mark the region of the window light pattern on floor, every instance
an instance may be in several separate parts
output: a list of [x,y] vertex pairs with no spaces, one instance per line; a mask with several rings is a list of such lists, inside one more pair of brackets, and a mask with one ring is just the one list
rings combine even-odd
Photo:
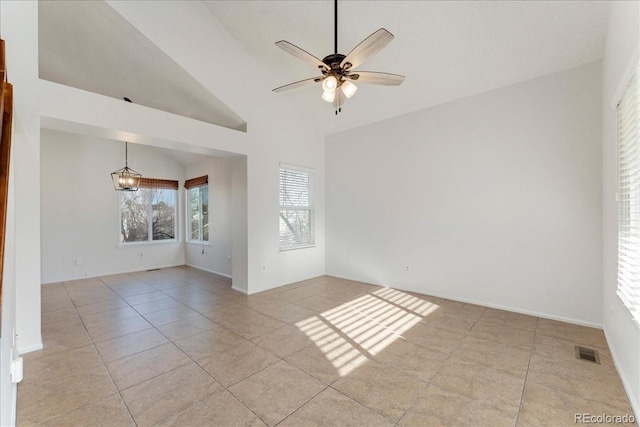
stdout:
[[309,337],[336,369],[340,375],[344,375],[368,359],[379,353],[395,341],[402,338],[402,334],[438,309],[438,305],[414,297],[404,292],[388,288],[382,288],[347,302],[297,323],[296,326]]

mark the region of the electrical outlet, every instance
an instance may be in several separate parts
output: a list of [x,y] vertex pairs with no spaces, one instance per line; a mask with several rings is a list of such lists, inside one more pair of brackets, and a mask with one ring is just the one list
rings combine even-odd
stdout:
[[408,264],[405,268],[405,271],[408,272],[410,271],[410,267]]
[[262,267],[262,271],[265,272],[266,272],[266,266],[263,265]]
[[81,258],[75,258],[75,265],[79,266],[80,265],[82,264]]
[[144,257],[144,253],[142,252],[140,252],[140,257],[143,258]]

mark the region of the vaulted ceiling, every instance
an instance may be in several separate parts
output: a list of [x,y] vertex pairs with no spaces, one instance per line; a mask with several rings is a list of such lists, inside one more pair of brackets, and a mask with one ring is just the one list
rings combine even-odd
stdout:
[[[331,105],[322,101],[320,85],[279,94],[269,93],[275,87],[318,75],[317,69],[289,55],[273,44],[284,38],[320,58],[333,52],[333,1],[240,1],[205,1],[213,20],[218,19],[255,60],[264,85],[258,90],[291,104],[297,112],[312,118],[323,134],[330,134],[598,60],[602,58],[607,2],[471,1],[339,1],[339,51],[345,54],[372,32],[383,26],[396,36],[392,43],[358,69],[405,74],[403,86],[388,87],[360,84],[357,94],[344,105],[342,114],[335,116]],[[105,2],[40,2],[40,74],[42,78],[117,98],[128,96],[136,103],[231,128],[244,129],[244,120],[138,31]],[[224,58],[220,58],[220,65],[231,66]],[[201,46],[203,57],[211,53]]]
[[[328,134],[439,104],[602,59],[607,6],[605,2],[565,1],[342,1],[338,2],[339,52],[346,54],[369,34],[383,26],[396,37],[387,47],[358,69],[382,71],[406,75],[406,81],[399,87],[366,86],[362,84],[354,97],[346,102],[341,115],[335,117],[331,105],[320,100],[321,88],[312,86],[274,95],[287,98],[300,111],[307,111]],[[272,76],[270,89],[317,75],[317,70],[276,47],[273,42],[284,39],[321,58],[333,52],[333,2],[329,0],[319,1],[239,1],[206,1],[212,12],[241,43],[249,53],[259,59]]]
[[246,124],[242,118],[228,107],[110,6],[102,1],[40,1],[39,6],[39,70],[40,78],[122,100],[126,97],[138,104],[236,130],[246,130]]

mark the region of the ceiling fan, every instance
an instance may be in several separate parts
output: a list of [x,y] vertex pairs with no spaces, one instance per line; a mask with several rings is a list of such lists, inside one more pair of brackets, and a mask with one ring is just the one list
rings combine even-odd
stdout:
[[316,83],[322,82],[323,93],[321,98],[327,102],[332,103],[336,110],[336,116],[347,98],[351,98],[357,90],[357,86],[353,82],[391,86],[400,85],[406,77],[400,75],[380,72],[353,70],[366,60],[381,50],[392,41],[394,36],[384,28],[380,28],[360,43],[347,56],[338,53],[337,0],[334,0],[334,53],[326,56],[321,60],[308,52],[287,41],[283,40],[274,43],[288,53],[319,68],[322,75],[292,83],[273,89],[277,93]]

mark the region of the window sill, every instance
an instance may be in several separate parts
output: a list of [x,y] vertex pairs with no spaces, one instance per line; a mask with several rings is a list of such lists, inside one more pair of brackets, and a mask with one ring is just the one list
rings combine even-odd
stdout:
[[284,252],[301,249],[315,248],[317,246],[315,245],[303,245],[305,246],[300,246],[285,248],[280,248],[280,252]]
[[180,241],[173,239],[170,240],[138,242],[135,242],[121,243],[117,245],[118,250],[119,249],[131,247],[144,246],[152,246],[159,245],[176,244],[181,243]]
[[206,241],[190,240],[191,241],[186,241],[186,243],[199,246],[210,246],[210,242]]

